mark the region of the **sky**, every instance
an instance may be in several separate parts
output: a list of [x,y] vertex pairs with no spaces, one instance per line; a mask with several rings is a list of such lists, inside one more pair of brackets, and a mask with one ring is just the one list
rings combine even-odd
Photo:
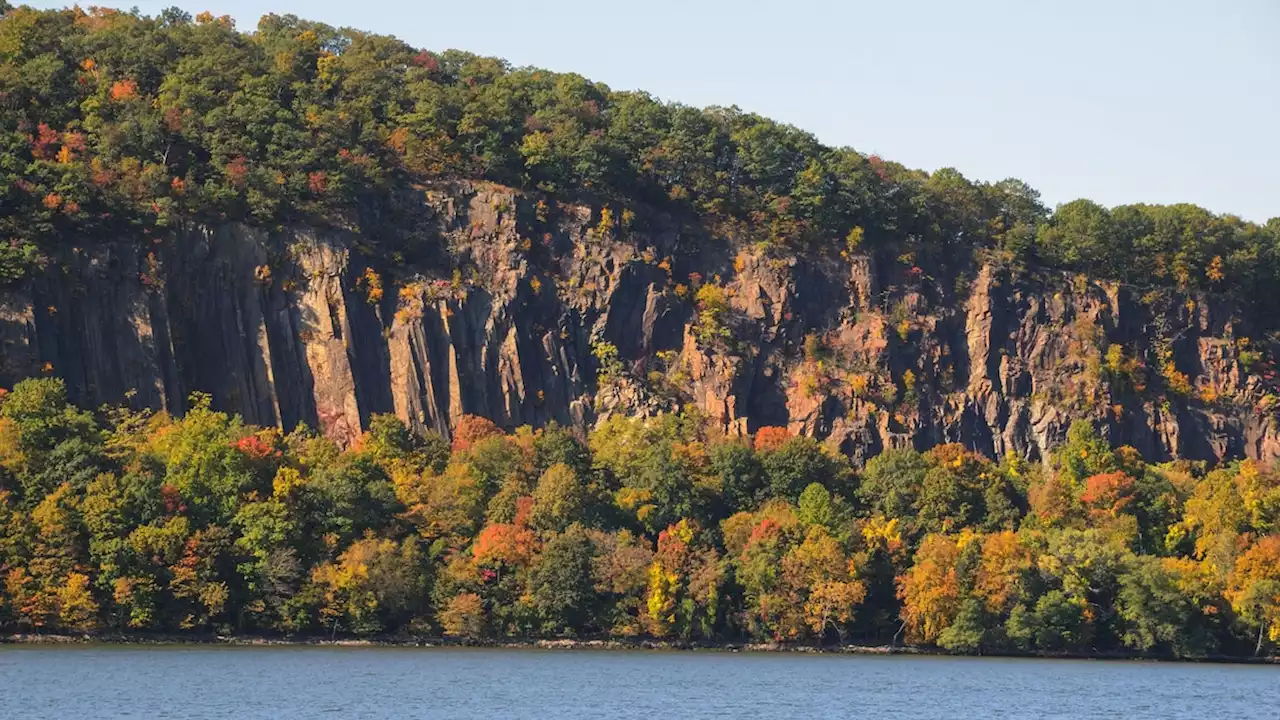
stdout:
[[202,10],[234,16],[240,29],[252,29],[267,11],[396,36],[412,45],[433,50],[455,48],[557,71],[575,72],[616,89],[641,89],[663,99],[696,106],[731,105],[806,129],[828,145],[847,146],[924,170],[954,167],[973,180],[992,181],[1016,176],[1038,189],[1049,206],[1084,196],[1105,204],[1189,202],[1258,222],[1280,215],[1280,42],[1280,0],[895,0],[824,2],[817,0],[656,0],[625,2],[574,0],[454,0],[447,2],[288,0],[167,0],[136,5],[146,15],[175,4],[194,14]]

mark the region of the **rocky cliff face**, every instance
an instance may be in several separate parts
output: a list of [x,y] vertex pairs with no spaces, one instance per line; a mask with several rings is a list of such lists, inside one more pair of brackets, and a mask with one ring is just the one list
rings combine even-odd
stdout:
[[994,456],[1012,452],[1040,458],[1061,440],[1074,417],[1099,420],[1115,442],[1132,444],[1150,458],[1280,457],[1280,410],[1270,348],[1252,336],[1230,307],[1212,297],[1138,290],[981,264],[938,279],[898,258],[791,256],[687,231],[667,217],[617,207],[562,205],[493,185],[454,183],[426,190],[424,208],[439,229],[440,261],[409,266],[365,255],[358,235],[301,228],[273,234],[243,226],[189,227],[149,246],[94,243],[29,282],[0,295],[0,386],[41,373],[61,375],[80,404],[125,403],[182,412],[191,391],[209,392],[215,404],[258,424],[311,425],[342,441],[351,440],[375,413],[393,412],[412,425],[447,433],[461,413],[482,414],[505,426],[556,422],[586,427],[611,412],[647,414],[691,404],[730,434],[775,424],[824,439],[860,460],[886,447],[959,442]]

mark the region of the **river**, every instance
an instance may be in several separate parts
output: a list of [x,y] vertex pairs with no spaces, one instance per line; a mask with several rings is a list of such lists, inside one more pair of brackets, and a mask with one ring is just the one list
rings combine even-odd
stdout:
[[0,716],[18,718],[535,718],[830,718],[1280,718],[1280,666],[895,656],[861,656],[766,653],[321,647],[260,647],[0,646]]

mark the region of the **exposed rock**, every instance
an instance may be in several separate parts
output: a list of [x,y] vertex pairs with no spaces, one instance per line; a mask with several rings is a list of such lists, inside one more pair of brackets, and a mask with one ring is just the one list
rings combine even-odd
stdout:
[[[354,234],[298,227],[274,234],[238,225],[186,228],[163,242],[96,244],[0,296],[0,385],[43,373],[61,375],[80,404],[124,403],[182,413],[192,391],[210,392],[215,404],[258,424],[311,425],[345,443],[355,438],[374,413],[394,413],[413,426],[447,433],[462,413],[482,414],[507,427],[554,422],[582,427],[614,412],[646,415],[692,404],[726,434],[743,434],[769,424],[821,438],[860,461],[888,447],[960,442],[995,457],[1010,452],[1043,459],[1076,417],[1099,421],[1114,442],[1132,444],[1150,458],[1280,458],[1280,389],[1241,353],[1276,354],[1250,334],[1233,308],[1215,297],[1164,292],[1142,296],[1129,288],[1061,276],[978,267],[963,278],[932,279],[887,258],[782,256],[687,232],[668,217],[640,212],[625,223],[616,207],[604,223],[600,208],[556,203],[487,184],[451,183],[428,189],[424,209],[438,222],[443,262],[408,266],[368,257]],[[708,281],[726,289],[728,339],[703,341],[694,295]],[[617,347],[622,373],[598,388],[593,343]],[[1173,372],[1184,373],[1189,392],[1175,393]],[[1116,359],[1142,364],[1113,368]]]

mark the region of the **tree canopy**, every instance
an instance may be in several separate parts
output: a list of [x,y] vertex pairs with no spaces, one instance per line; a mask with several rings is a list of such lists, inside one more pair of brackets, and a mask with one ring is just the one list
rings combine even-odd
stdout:
[[0,398],[0,629],[45,632],[245,633],[304,636],[451,636],[473,640],[538,637],[645,637],[677,641],[894,642],[898,639],[960,652],[1129,652],[1167,656],[1246,655],[1272,649],[1280,634],[1280,473],[1248,460],[1208,470],[1196,464],[1147,465],[1128,448],[1113,450],[1087,422],[1075,425],[1051,464],[998,463],[954,445],[884,452],[858,473],[837,453],[778,428],[762,428],[754,438],[723,437],[692,414],[610,420],[584,438],[558,427],[505,433],[479,418],[461,417],[452,452],[439,436],[416,437],[393,416],[382,416],[347,450],[303,428],[289,434],[248,426],[195,397],[185,418],[119,409],[93,414],[69,406],[60,379],[32,379]]
[[857,247],[930,270],[984,253],[1015,262],[1082,271],[1101,278],[1234,293],[1250,305],[1274,309],[1275,293],[1265,292],[1280,276],[1280,218],[1261,226],[1190,205],[1102,207],[1083,199],[1049,211],[1022,181],[974,182],[950,167],[928,174],[852,149],[825,146],[809,133],[732,107],[692,108],[637,92],[616,91],[575,74],[514,67],[500,59],[414,48],[394,38],[277,15],[265,15],[253,32],[239,32],[229,18],[169,9],[153,17],[101,8],[45,10],[18,7],[0,18],[0,237],[0,278],[11,280],[94,238],[154,238],[183,222],[246,221],[268,227],[301,221],[357,229],[371,248],[403,259],[433,243],[424,223],[420,184],[438,178],[476,178],[567,198],[607,198],[659,208],[711,237],[723,237],[838,253]]

